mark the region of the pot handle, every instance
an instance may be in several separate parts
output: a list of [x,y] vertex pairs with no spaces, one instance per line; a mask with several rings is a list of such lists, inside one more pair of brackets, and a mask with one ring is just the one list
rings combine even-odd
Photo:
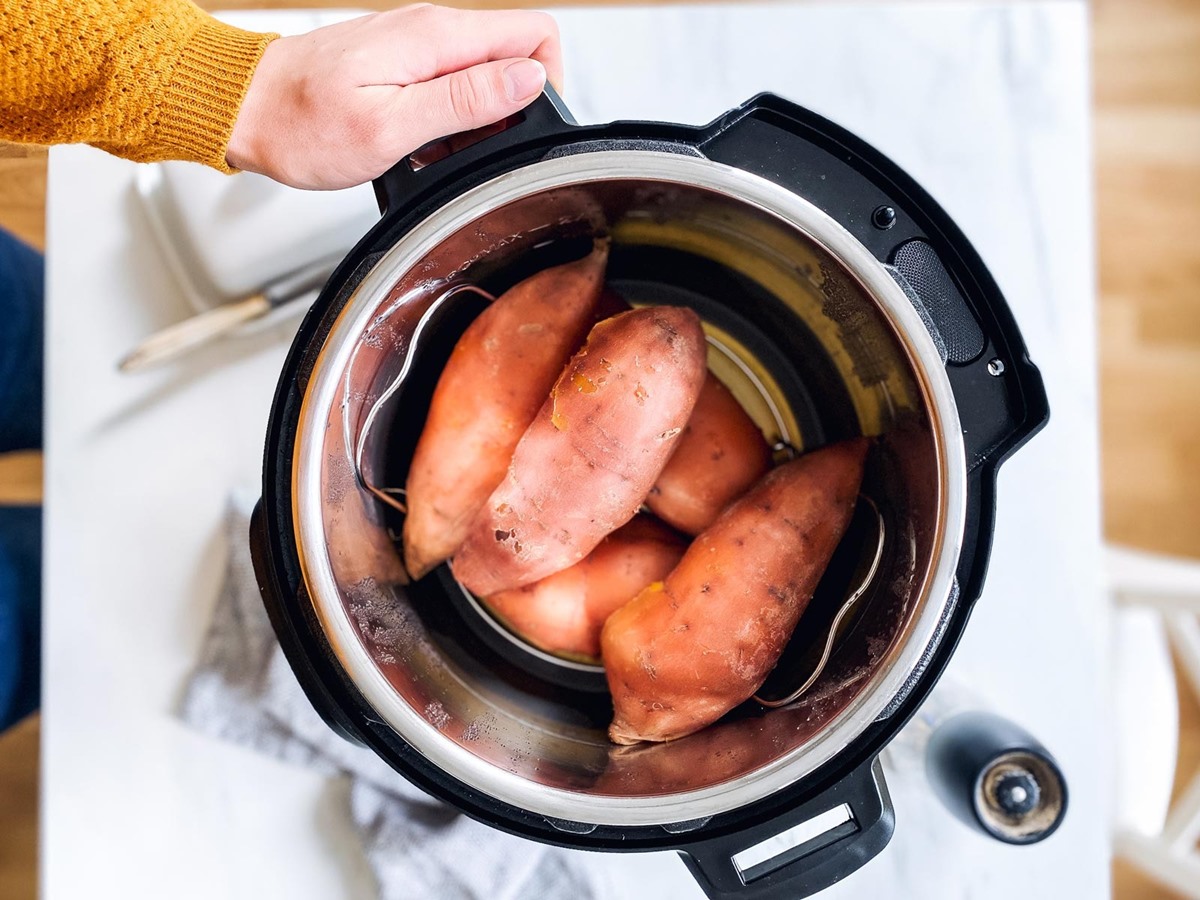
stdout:
[[1046,423],[1050,411],[1041,375],[1028,356],[1021,334],[997,284],[958,226],[913,178],[860,138],[814,112],[778,96],[767,93],[757,95],[706,127],[700,150],[713,161],[758,174],[805,198],[843,225],[904,280],[902,285],[921,300],[919,311],[946,361],[962,420],[970,468],[995,468]]
[[575,119],[553,87],[547,82],[542,94],[529,105],[505,123],[453,136],[428,144],[401,160],[373,182],[381,213],[398,210],[413,202],[432,184],[455,173],[475,168],[490,157],[525,146],[540,144],[577,126]]
[[812,800],[752,828],[679,848],[683,860],[708,897],[718,900],[798,900],[828,888],[860,868],[886,846],[894,830],[894,811],[879,761],[875,757]]

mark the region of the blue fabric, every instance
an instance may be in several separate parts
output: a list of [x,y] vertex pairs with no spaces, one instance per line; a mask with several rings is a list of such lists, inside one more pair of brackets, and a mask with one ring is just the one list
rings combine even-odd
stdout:
[[37,709],[40,702],[41,647],[41,507],[0,507],[0,732]]
[[43,435],[43,320],[44,312],[43,289],[44,269],[42,255],[0,229],[0,453],[17,450],[41,448]]
[[[41,449],[43,433],[43,261],[40,254],[0,230],[0,453],[25,449]],[[0,505],[0,731],[37,709],[40,697],[41,563],[41,508]]]

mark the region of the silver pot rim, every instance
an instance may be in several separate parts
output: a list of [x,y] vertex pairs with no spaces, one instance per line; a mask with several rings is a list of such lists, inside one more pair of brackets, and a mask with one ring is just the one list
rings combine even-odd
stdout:
[[[922,670],[957,593],[955,577],[966,521],[967,501],[965,449],[957,407],[939,352],[916,310],[882,264],[840,224],[801,196],[752,173],[699,157],[644,150],[594,151],[542,161],[502,175],[463,193],[429,215],[385,252],[352,294],[324,341],[306,388],[300,412],[292,479],[292,503],[301,572],[316,614],[334,655],[377,716],[434,765],[472,788],[506,804],[556,819],[612,826],[658,825],[703,819],[746,806],[778,792],[825,765],[876,721]],[[373,661],[342,605],[327,552],[320,512],[323,423],[340,396],[340,382],[359,336],[367,329],[380,301],[414,264],[455,232],[500,206],[544,190],[608,180],[650,180],[706,189],[752,206],[802,233],[843,265],[882,310],[909,361],[929,414],[938,457],[938,516],[930,569],[918,600],[919,612],[909,619],[884,662],[850,704],[807,744],[752,772],[723,783],[678,794],[632,798],[589,794],[540,785],[481,759],[446,736],[402,699]]]

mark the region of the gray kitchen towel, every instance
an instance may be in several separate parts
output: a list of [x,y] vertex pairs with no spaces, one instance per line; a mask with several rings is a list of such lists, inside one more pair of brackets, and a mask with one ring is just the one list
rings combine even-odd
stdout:
[[351,778],[350,813],[383,900],[506,900],[520,898],[592,900],[604,893],[580,854],[527,841],[489,828],[461,814],[408,783],[370,751],[342,740],[326,726],[309,704],[283,656],[261,603],[246,540],[254,496],[240,491],[230,501],[225,525],[229,552],[228,572],[196,668],[187,683],[180,711],[182,719],[202,732],[242,744],[279,759]]

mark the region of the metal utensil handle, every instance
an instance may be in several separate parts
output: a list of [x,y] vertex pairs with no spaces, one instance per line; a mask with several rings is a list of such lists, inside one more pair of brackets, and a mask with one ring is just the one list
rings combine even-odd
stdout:
[[[894,830],[894,811],[878,758],[870,760],[810,801],[749,829],[679,848],[683,860],[707,896],[713,900],[799,900],[830,887],[864,865],[886,846]],[[748,865],[744,858],[748,852],[761,859],[760,846],[779,842],[780,850],[774,855]],[[837,825],[810,835],[805,827],[832,814]],[[801,834],[800,842],[788,847],[796,833]]]
[[216,307],[164,329],[145,340],[118,363],[119,370],[123,372],[139,371],[172,358],[209,342],[243,324],[266,315],[272,307],[267,297],[260,293],[237,302]]
[[268,284],[261,292],[270,302],[273,307],[286,303],[308,293],[321,290],[341,260],[341,255],[324,258],[284,275]]
[[325,284],[337,263],[336,258],[324,258],[285,275],[269,284],[260,291],[241,300],[220,305],[163,329],[141,343],[117,364],[121,372],[138,371],[169,360],[226,334],[239,326],[264,316],[274,308],[318,290]]

